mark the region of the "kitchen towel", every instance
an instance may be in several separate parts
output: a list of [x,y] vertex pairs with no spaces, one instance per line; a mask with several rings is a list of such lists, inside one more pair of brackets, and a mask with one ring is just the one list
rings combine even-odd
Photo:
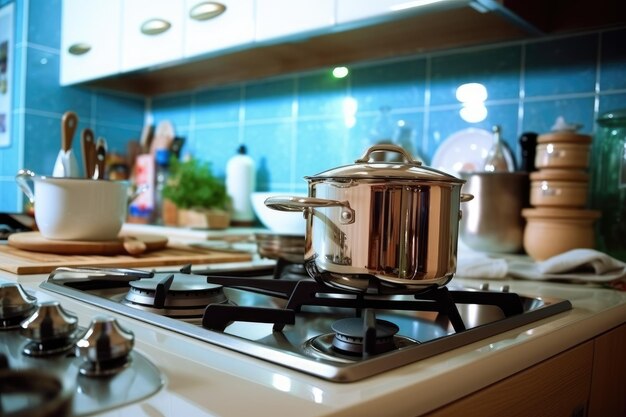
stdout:
[[581,282],[609,283],[626,280],[626,264],[604,253],[591,249],[574,249],[555,256],[541,262],[534,262],[530,260],[508,260],[508,266],[509,274],[514,277],[535,280],[561,280]]
[[507,275],[508,269],[507,260],[500,258],[496,258],[481,252],[475,251],[464,245],[460,240],[458,250],[456,276],[464,278],[491,279],[504,279]]
[[626,264],[604,253],[590,249],[576,249],[555,256],[540,262],[536,262],[527,256],[487,254],[470,250],[460,245],[459,250],[456,276],[462,278],[491,279],[518,278],[532,280],[545,280],[566,281],[582,283],[590,283],[611,284],[614,288],[619,288],[626,284]]

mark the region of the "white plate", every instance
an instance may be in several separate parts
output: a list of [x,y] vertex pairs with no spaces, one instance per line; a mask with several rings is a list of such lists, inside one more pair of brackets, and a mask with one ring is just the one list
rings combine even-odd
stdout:
[[471,128],[467,128],[453,134],[441,143],[434,154],[431,166],[434,168],[455,176],[458,176],[460,172],[468,172],[483,171],[484,161],[494,141],[493,134],[483,129]]

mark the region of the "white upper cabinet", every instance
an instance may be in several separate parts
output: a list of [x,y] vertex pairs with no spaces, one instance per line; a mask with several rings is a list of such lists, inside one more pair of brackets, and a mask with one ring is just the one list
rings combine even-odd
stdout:
[[122,71],[129,71],[166,63],[182,58],[183,54],[183,30],[184,14],[181,2],[170,0],[123,0],[122,34]]
[[421,2],[406,0],[378,0],[374,1],[354,0],[337,0],[337,23],[340,24],[382,16],[387,16],[394,12],[401,11],[403,8]]
[[120,72],[121,6],[121,0],[64,0],[62,7],[62,29],[60,58],[61,62],[60,85],[66,85],[103,77]]
[[301,33],[331,28],[335,23],[335,0],[256,0],[257,4],[256,7],[257,25],[256,40],[261,41],[294,35]]
[[185,29],[184,56],[189,57],[233,47],[249,44],[254,41],[254,0],[225,0],[217,1],[185,0]]

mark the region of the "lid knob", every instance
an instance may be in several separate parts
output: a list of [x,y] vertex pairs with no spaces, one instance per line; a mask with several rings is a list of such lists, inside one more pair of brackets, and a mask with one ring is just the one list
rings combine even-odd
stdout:
[[355,163],[368,163],[371,158],[371,154],[378,152],[395,152],[401,154],[409,165],[422,166],[422,162],[415,159],[403,148],[399,146],[391,144],[377,144],[368,148],[360,159],[355,160]]

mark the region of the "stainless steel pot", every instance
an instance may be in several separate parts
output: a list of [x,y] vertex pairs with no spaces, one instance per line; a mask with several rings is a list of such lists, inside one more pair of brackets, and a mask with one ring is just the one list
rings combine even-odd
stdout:
[[[428,287],[445,285],[455,273],[459,221],[461,216],[460,202],[472,200],[472,196],[468,194],[461,195],[460,188],[465,181],[436,170],[422,166],[400,147],[393,145],[374,145],[354,164],[337,168],[306,178],[309,183],[309,197],[270,197],[264,202],[269,208],[286,211],[303,211],[307,221],[304,259],[309,273],[315,279],[331,286],[351,291],[373,293],[401,293],[421,291]],[[379,162],[370,160],[375,152],[396,152],[404,158],[404,162]]]

